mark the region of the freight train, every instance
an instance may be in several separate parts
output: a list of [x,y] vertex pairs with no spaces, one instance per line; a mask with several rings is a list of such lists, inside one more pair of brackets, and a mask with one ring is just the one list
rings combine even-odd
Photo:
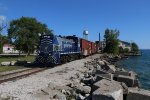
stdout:
[[52,65],[61,64],[74,60],[87,56],[91,55],[97,52],[97,47],[96,43],[92,42],[82,38],[80,38],[74,35],[72,36],[67,36],[61,37],[63,36],[49,35],[41,35],[38,49],[37,53],[38,52],[36,59],[36,63],[44,64],[48,65]]

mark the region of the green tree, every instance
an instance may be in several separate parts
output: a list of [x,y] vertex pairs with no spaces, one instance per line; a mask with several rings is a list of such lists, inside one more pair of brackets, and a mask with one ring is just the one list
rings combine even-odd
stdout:
[[129,53],[129,49],[127,48],[125,48],[124,51],[124,53]]
[[0,34],[0,53],[3,53],[3,45],[7,43],[9,43],[8,40],[7,36],[4,36]]
[[34,51],[36,46],[38,45],[39,39],[39,33],[41,34],[45,33],[43,34],[52,34],[52,30],[48,29],[47,25],[42,23],[38,21],[34,18],[28,17],[21,17],[20,19],[16,19],[11,21],[10,24],[9,28],[8,29],[8,35],[9,39],[13,41],[13,42],[16,47],[16,49],[24,52],[28,54],[28,55]]
[[119,54],[120,54],[124,53],[124,49],[121,47],[119,47]]
[[6,36],[4,36],[0,34],[0,53],[4,52],[3,51],[3,45],[9,43],[8,37]]
[[0,45],[0,53],[3,53],[3,46],[1,42]]
[[8,43],[8,39],[7,36],[3,36],[2,33],[4,28],[5,29],[7,26],[7,24],[5,19],[0,19],[0,53],[4,52],[3,51],[2,48],[3,50],[3,45],[6,43]]
[[119,46],[118,48],[119,42],[118,38],[119,34],[119,31],[115,29],[115,30],[106,29],[105,32],[104,39],[105,37],[106,47],[104,49],[105,52],[114,54],[118,54],[119,52]]
[[139,49],[137,44],[133,42],[132,44],[131,42],[131,52],[135,53],[136,55],[139,51]]
[[0,19],[0,35],[2,33],[3,29],[7,27],[7,24],[5,19]]

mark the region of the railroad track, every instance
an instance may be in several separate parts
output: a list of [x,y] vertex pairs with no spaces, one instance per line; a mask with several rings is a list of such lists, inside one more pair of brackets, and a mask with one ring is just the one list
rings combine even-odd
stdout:
[[26,77],[32,74],[46,70],[48,68],[29,68],[31,69],[27,69],[23,70],[10,73],[5,73],[7,74],[0,75],[0,84],[4,82],[11,81],[13,81],[20,78]]

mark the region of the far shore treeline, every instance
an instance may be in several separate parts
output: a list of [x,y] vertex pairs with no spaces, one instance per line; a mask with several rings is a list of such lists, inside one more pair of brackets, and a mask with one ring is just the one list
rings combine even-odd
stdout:
[[118,39],[120,33],[119,30],[115,29],[116,30],[110,29],[106,29],[105,31],[104,38],[106,45],[104,49],[104,53],[105,52],[109,54],[115,54],[116,55],[128,53],[132,53],[132,55],[140,54],[139,53],[139,48],[137,44],[135,42],[131,43],[131,50],[130,50],[127,48],[121,48],[123,47],[119,46],[119,42],[122,41]]
[[[42,34],[53,34],[53,30],[48,28],[47,25],[40,22],[35,18],[29,17],[21,17],[21,18],[10,21],[9,26],[4,22],[1,22],[0,25],[0,53],[2,53],[3,45],[6,44],[11,44],[15,45],[16,49],[25,53],[29,55],[30,54],[34,52],[38,45],[39,39],[39,33]],[[131,53],[137,54],[139,51],[138,45],[135,43],[131,43],[131,51],[130,51],[126,48],[124,49],[120,47],[119,46],[119,42],[120,40],[118,38],[120,33],[119,30],[115,29],[108,29],[108,27],[105,31],[104,39],[105,45],[104,52],[111,54],[119,54],[133,52]],[[3,29],[7,28],[6,27],[6,26],[8,27],[7,32],[8,33],[7,36],[2,35]]]

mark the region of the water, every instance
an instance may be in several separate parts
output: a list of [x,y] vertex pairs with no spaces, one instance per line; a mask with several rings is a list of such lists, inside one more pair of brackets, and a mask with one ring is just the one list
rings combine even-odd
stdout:
[[140,82],[141,87],[145,89],[150,90],[150,50],[141,50],[142,52],[142,56],[130,57],[128,58],[130,59],[126,59],[119,61],[119,64],[121,64],[123,68],[128,69],[126,70],[131,70],[135,71],[138,75],[138,78]]

